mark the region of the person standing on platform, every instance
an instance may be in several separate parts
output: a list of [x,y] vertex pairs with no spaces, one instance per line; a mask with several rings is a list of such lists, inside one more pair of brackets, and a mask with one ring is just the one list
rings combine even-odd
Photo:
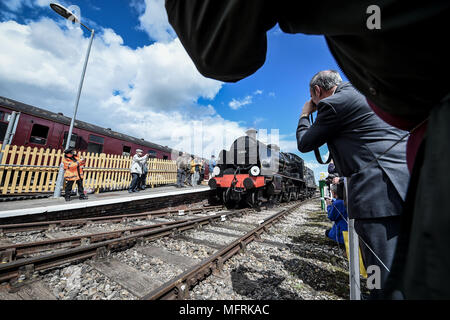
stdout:
[[85,163],[85,159],[78,156],[73,148],[69,148],[64,151],[64,156],[63,163],[65,172],[64,173],[64,177],[66,182],[65,193],[65,200],[70,202],[71,198],[71,191],[74,183],[77,182],[78,191],[80,200],[85,200],[89,198],[84,194],[83,181],[83,167]]
[[187,186],[191,185],[191,172],[190,161],[190,157],[187,153],[183,153],[183,162],[185,173],[185,179],[183,183],[186,187]]
[[180,151],[176,161],[177,171],[177,183],[176,187],[179,188],[180,188],[184,187],[184,183],[186,176],[186,163],[185,158],[183,154],[184,153]]
[[205,173],[206,163],[204,159],[203,159],[201,160],[200,161],[200,166],[199,179],[198,184],[202,184],[201,183],[204,179]]
[[190,180],[192,188],[193,187],[195,187],[197,183],[196,168],[196,161],[194,155],[191,155],[190,168],[191,182]]
[[143,166],[146,162],[148,158],[148,153],[147,155],[143,155],[143,151],[140,149],[136,149],[136,153],[133,157],[131,163],[130,171],[132,176],[132,180],[128,190],[129,193],[135,192],[139,192],[139,182],[140,178],[143,173]]
[[[374,265],[379,267],[381,275],[381,289],[383,289],[392,264],[400,230],[400,219],[409,179],[409,174],[406,162],[406,141],[397,143],[406,132],[389,125],[378,117],[372,110],[363,96],[349,82],[343,82],[338,72],[331,70],[325,70],[314,75],[309,84],[311,99],[304,104],[297,128],[297,141],[299,151],[303,153],[312,151],[327,143],[339,176],[348,178],[348,196],[347,201],[349,218],[354,220],[355,229],[361,240],[361,249],[364,263],[366,267]],[[317,116],[314,123],[310,123],[309,116],[317,109]],[[381,291],[373,289],[372,298],[380,298]]]
[[215,175],[213,175],[213,170],[216,165],[215,155],[211,155],[211,160],[209,162],[209,178],[211,178]]
[[146,180],[148,172],[148,166],[147,159],[142,165],[142,173],[140,177],[139,184],[139,189],[141,190],[145,190],[146,188]]

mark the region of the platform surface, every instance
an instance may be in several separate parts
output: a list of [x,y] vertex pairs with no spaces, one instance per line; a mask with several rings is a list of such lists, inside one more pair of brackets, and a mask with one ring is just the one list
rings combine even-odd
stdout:
[[72,196],[70,202],[66,202],[64,197],[56,198],[35,199],[5,202],[0,203],[0,218],[10,217],[24,215],[67,210],[92,207],[117,203],[129,202],[133,201],[188,193],[192,193],[210,190],[209,186],[200,185],[194,188],[192,187],[177,188],[174,186],[165,186],[152,188],[148,188],[139,192],[130,193],[126,190],[101,193],[88,195],[89,200],[79,200],[77,196]]

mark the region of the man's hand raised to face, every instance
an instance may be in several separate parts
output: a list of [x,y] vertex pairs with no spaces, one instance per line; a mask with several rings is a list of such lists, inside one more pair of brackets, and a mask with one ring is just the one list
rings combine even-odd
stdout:
[[317,110],[317,106],[316,106],[311,99],[304,104],[302,111],[302,117],[305,116],[309,116],[309,115]]

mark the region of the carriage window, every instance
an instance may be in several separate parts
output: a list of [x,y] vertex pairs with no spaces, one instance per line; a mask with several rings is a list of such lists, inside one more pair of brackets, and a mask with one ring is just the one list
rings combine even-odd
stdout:
[[150,158],[156,158],[157,156],[157,152],[153,150],[148,150],[149,159]]
[[100,144],[104,144],[104,138],[99,136],[93,135],[89,135],[89,142],[92,142]]
[[46,143],[49,130],[49,127],[37,124],[34,124],[32,130],[30,138],[30,143],[45,145]]
[[94,153],[102,153],[103,145],[95,143],[90,142],[88,143],[87,152]]
[[131,152],[131,147],[129,146],[123,146],[123,150],[122,155],[126,156],[130,156]]
[[[77,134],[72,134],[71,139],[69,146],[69,147],[76,148],[77,141],[78,137]],[[63,147],[67,146],[66,145],[67,140],[68,132],[65,132],[64,135]]]
[[7,122],[9,122],[11,115],[12,114],[7,112],[1,111],[0,112],[0,121]]
[[89,140],[88,144],[87,151],[93,153],[102,153],[103,149],[104,138],[99,136],[93,135],[89,135]]

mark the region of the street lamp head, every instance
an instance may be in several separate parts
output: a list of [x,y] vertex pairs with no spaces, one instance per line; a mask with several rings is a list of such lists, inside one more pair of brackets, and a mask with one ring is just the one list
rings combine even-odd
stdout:
[[50,6],[55,12],[66,19],[72,20],[74,22],[78,23],[80,22],[77,16],[73,14],[70,10],[61,5],[57,3],[51,3]]

